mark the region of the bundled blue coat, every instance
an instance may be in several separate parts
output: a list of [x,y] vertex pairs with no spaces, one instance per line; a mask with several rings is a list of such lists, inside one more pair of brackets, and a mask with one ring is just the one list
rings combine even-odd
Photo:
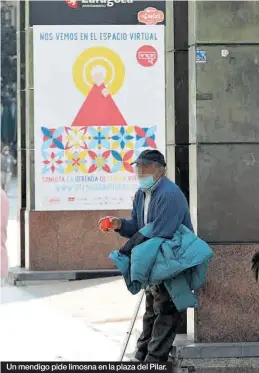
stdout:
[[163,282],[168,292],[178,311],[182,311],[190,307],[193,308],[198,308],[198,300],[193,291],[201,287],[204,283],[206,279],[206,274],[209,262],[213,255],[212,251],[208,244],[199,238],[185,226],[181,225],[171,240],[157,237],[151,239],[152,229],[152,223],[148,224],[129,240],[125,246],[119,251],[113,251],[109,257],[113,261],[124,277],[128,290],[133,294],[137,293],[143,288],[153,285],[157,285]]

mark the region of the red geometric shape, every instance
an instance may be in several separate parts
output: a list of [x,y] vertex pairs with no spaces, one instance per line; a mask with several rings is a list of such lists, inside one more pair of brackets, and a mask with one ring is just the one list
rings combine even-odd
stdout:
[[145,45],[141,47],[140,47],[137,52],[136,57],[140,65],[141,65],[144,67],[149,67],[154,66],[158,59],[158,55],[157,51],[153,46],[149,45]]
[[80,166],[80,159],[78,158],[73,158],[72,161],[72,165],[75,166]]
[[92,173],[97,170],[98,167],[94,164],[90,166],[88,170],[88,173]]
[[91,151],[88,152],[88,153],[91,158],[91,159],[95,160],[97,158],[97,154],[95,152]]
[[148,143],[148,147],[149,146],[156,149],[157,147],[156,143],[150,138],[148,137],[145,138],[147,145]]
[[72,125],[73,126],[126,126],[127,124],[110,94],[105,97],[101,92],[106,88],[103,83],[101,86],[94,85],[84,102],[77,115]]
[[122,161],[123,163],[124,168],[129,172],[134,172],[133,166],[128,162],[131,160],[131,159],[134,152],[133,150],[129,151],[124,155],[124,156]]
[[109,166],[108,165],[104,165],[102,168],[105,172],[110,173],[111,173],[111,170]]
[[111,151],[107,150],[109,151],[105,151],[102,155],[103,158],[106,159],[110,156]]
[[133,167],[128,163],[127,162],[123,162],[123,164],[126,170],[129,172],[133,173],[134,171]]
[[131,151],[129,151],[125,154],[123,158],[123,162],[126,162],[130,160],[131,159],[134,152],[132,149]]
[[141,137],[145,137],[146,135],[145,131],[140,127],[135,126],[135,131],[137,135]]

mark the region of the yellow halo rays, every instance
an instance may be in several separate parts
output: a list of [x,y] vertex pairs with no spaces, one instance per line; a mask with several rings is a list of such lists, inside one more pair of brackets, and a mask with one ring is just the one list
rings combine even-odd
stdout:
[[96,66],[100,66],[104,67],[106,71],[106,75],[104,83],[109,89],[109,92],[113,95],[119,91],[123,84],[125,76],[125,68],[123,63],[120,57],[115,52],[108,48],[104,47],[90,47],[81,53],[74,63],[73,70],[73,79],[76,86],[79,91],[86,96],[87,96],[93,85],[91,74],[92,68]]

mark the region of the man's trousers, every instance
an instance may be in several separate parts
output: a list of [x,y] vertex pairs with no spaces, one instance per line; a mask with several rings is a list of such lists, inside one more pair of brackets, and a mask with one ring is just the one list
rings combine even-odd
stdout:
[[182,314],[177,310],[168,293],[164,285],[161,285],[149,287],[146,291],[146,310],[143,319],[143,331],[137,342],[137,351],[135,355],[135,358],[141,361],[154,362],[163,362],[167,361],[174,340],[176,335],[176,331],[182,321]]

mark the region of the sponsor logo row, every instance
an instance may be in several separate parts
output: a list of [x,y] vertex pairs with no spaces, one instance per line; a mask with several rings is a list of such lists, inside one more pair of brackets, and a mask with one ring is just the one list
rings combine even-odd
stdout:
[[[72,197],[67,197],[67,202],[70,203],[79,203],[88,201],[88,198],[78,198],[71,196]],[[61,199],[57,197],[46,197],[45,200],[46,203],[51,204],[59,204],[61,203]],[[134,199],[134,195],[130,197],[131,201],[135,200]],[[63,200],[62,202],[64,202]]]
[[[99,8],[108,7],[112,7],[117,4],[129,4],[133,3],[133,0],[84,0],[80,1],[76,0],[66,0],[66,2],[69,7],[73,9],[77,9],[81,6],[81,7],[86,8],[84,7],[92,8],[101,7]],[[148,25],[154,25],[158,23],[160,23],[164,21],[164,14],[161,10],[157,10],[157,9],[153,7],[149,7],[139,12],[138,13],[137,17],[139,22]]]

